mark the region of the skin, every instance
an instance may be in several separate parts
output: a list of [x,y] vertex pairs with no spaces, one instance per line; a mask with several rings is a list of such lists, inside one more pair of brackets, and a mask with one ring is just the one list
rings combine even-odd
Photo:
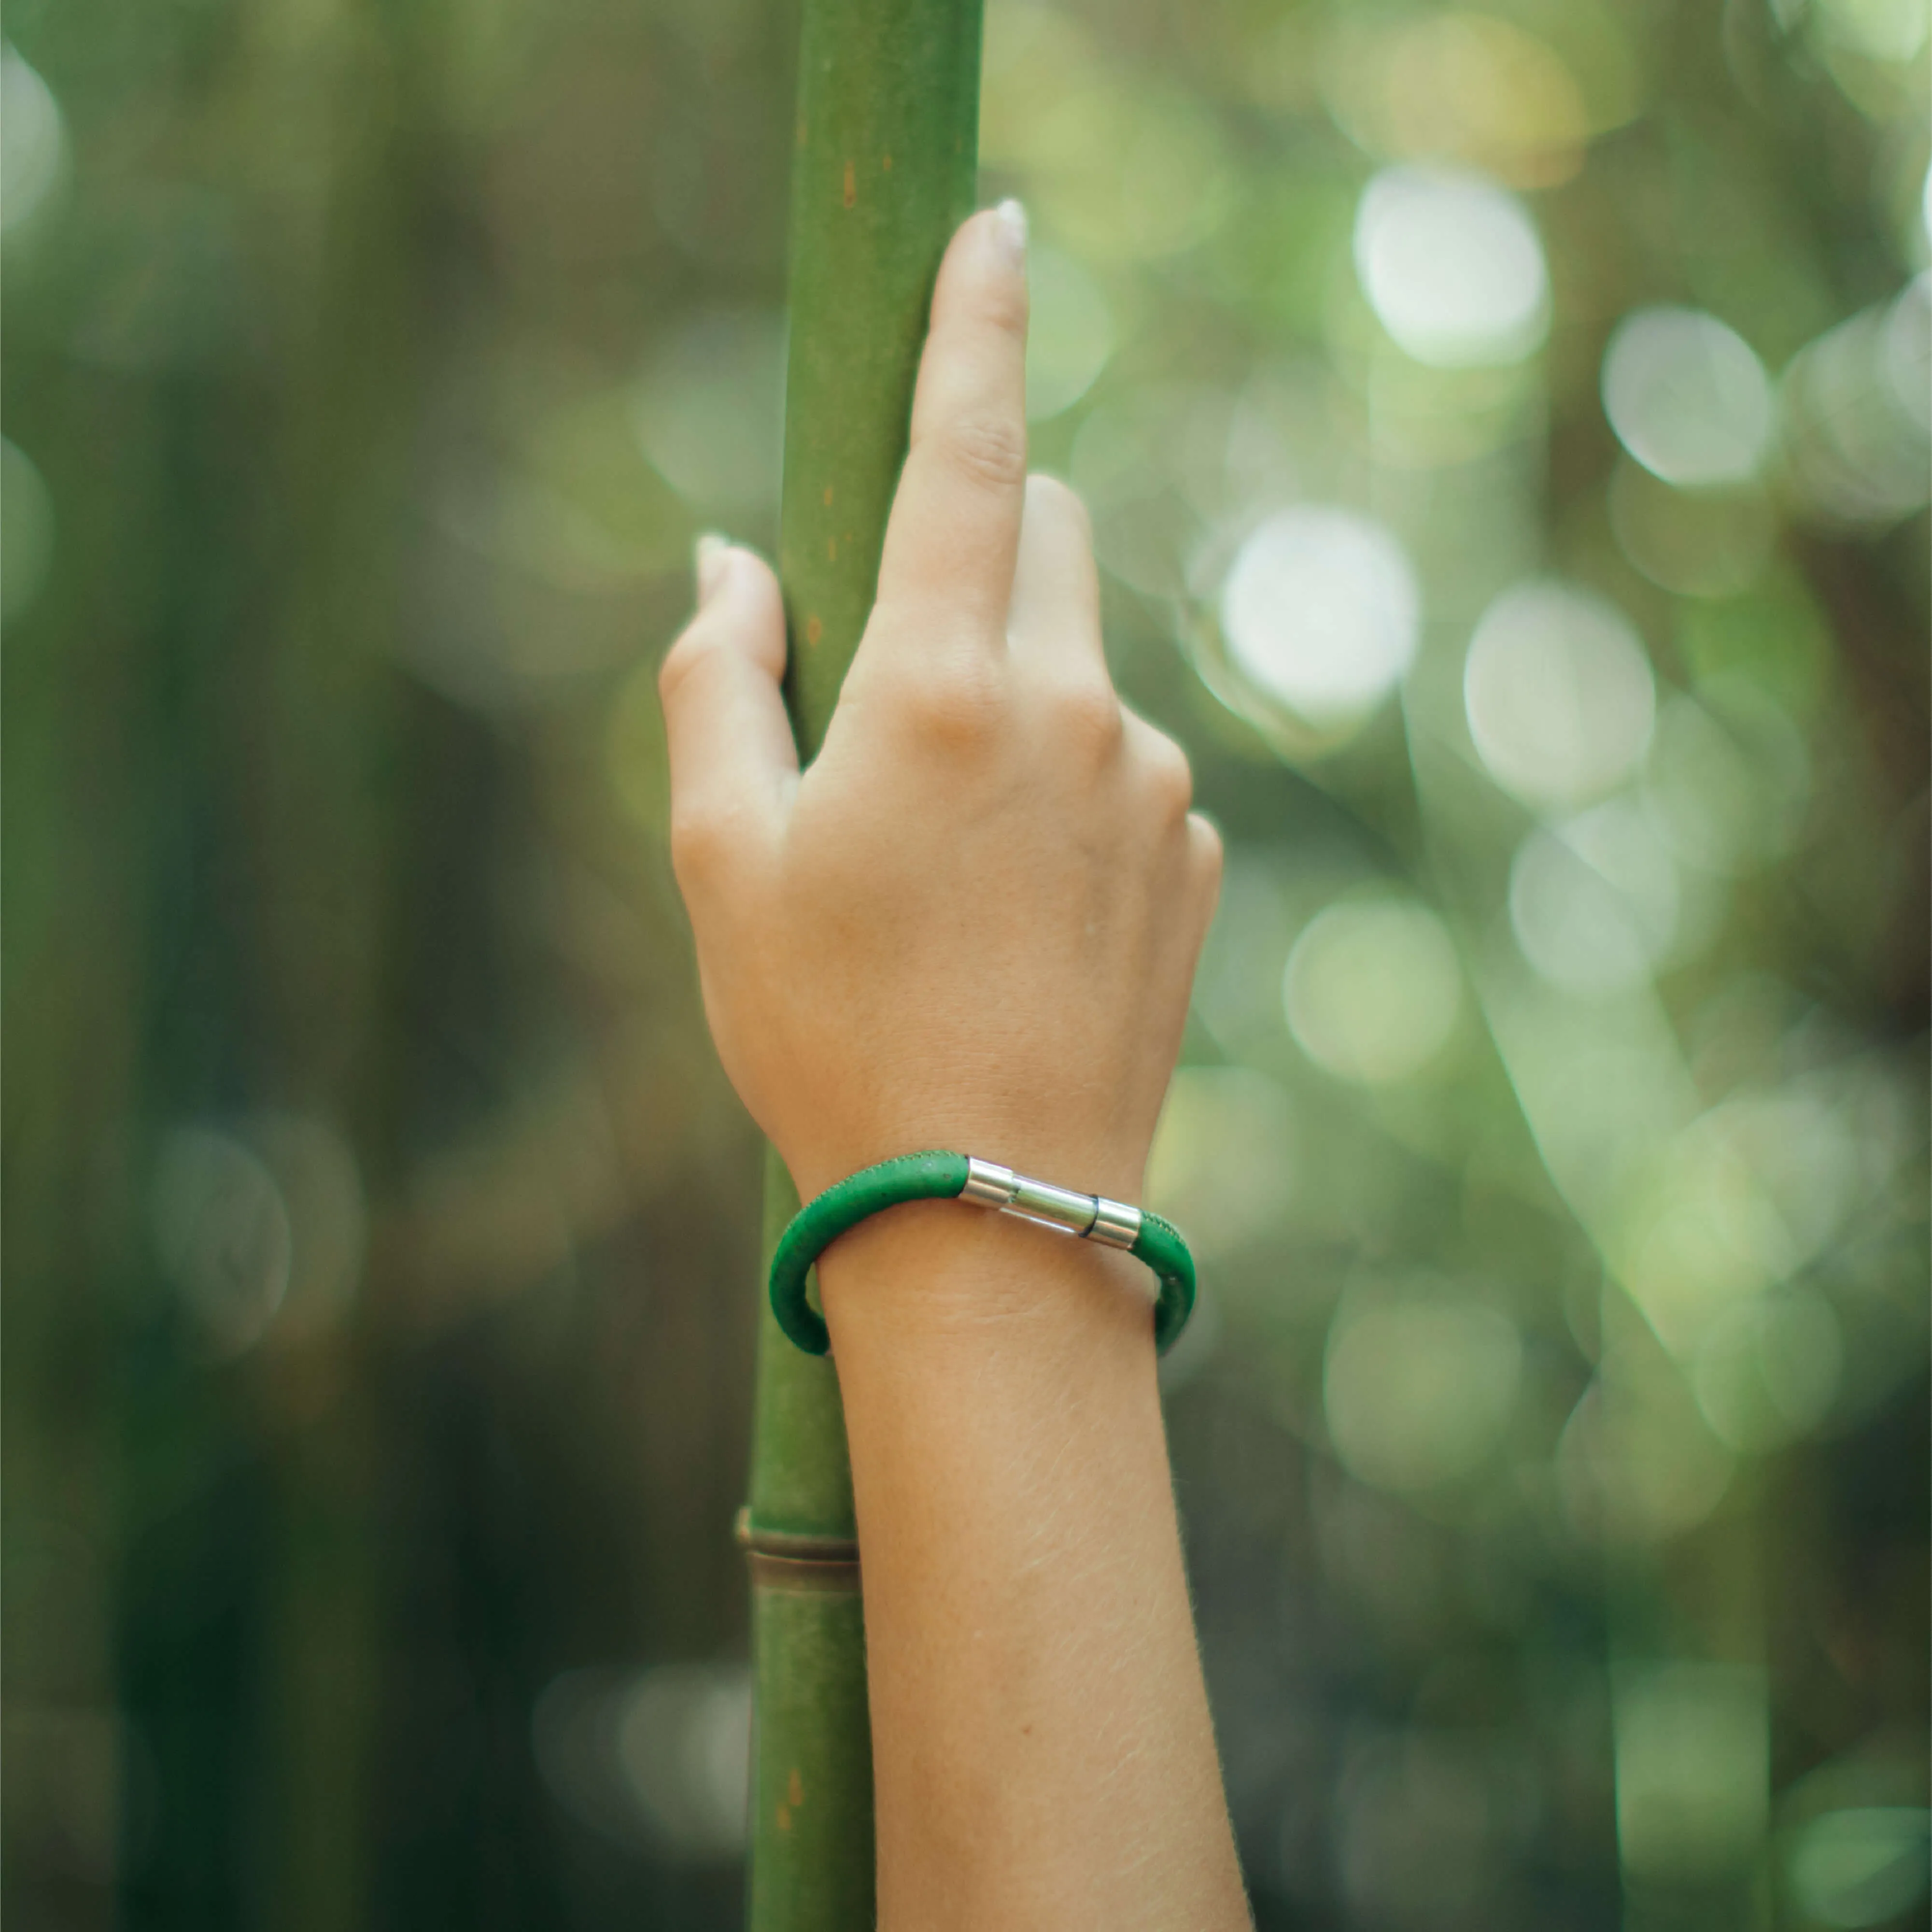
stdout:
[[[762,560],[712,539],[700,545],[700,607],[662,674],[673,774],[673,857],[694,927],[707,1017],[729,1077],[807,1198],[862,1165],[928,1146],[968,1150],[1078,1189],[1136,1200],[1221,872],[1219,839],[1190,807],[1190,771],[1178,747],[1120,704],[1106,666],[1087,518],[1072,491],[1026,471],[1024,220],[1011,205],[966,223],[942,266],[874,608],[820,757],[801,775],[779,689],[787,648],[778,584]],[[921,1203],[873,1218],[823,1257],[819,1280],[848,1420],[862,1549],[878,1812],[879,1924],[889,1932],[1248,1926],[1192,1627],[1157,1394],[1147,1272],[1130,1257],[953,1203]]]

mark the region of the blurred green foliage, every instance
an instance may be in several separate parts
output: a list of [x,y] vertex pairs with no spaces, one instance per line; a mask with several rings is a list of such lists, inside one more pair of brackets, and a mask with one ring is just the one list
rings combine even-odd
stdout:
[[[995,5],[988,15],[986,186],[1028,199],[1039,238],[1033,351],[1036,462],[1071,475],[1092,507],[1112,648],[1130,696],[1187,744],[1229,839],[1226,900],[1156,1155],[1154,1202],[1189,1227],[1205,1264],[1206,1299],[1172,1365],[1171,1423],[1213,1696],[1257,1914],[1264,1927],[1878,1927],[1922,1921],[1926,1844],[1927,17],[1924,0]],[[4,271],[5,1906],[26,1926],[733,1924],[740,1909],[745,1591],[730,1519],[745,1474],[756,1241],[754,1138],[715,1068],[665,858],[655,661],[688,602],[686,559],[710,524],[773,539],[793,20],[748,0],[14,0],[0,77]]]

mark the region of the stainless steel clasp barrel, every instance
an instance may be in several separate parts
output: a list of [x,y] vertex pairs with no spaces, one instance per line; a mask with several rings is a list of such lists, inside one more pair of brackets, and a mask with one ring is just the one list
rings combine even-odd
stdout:
[[1122,1249],[1131,1249],[1140,1232],[1142,1214],[1137,1207],[1096,1195],[1076,1192],[1018,1173],[1006,1167],[968,1156],[968,1177],[959,1197],[1012,1214],[1035,1223]]

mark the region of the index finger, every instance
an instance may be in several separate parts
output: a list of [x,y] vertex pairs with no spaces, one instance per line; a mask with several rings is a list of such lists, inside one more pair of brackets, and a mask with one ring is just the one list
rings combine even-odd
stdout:
[[1024,376],[1027,314],[1024,211],[1011,200],[968,220],[950,244],[938,278],[913,410],[910,447],[888,524],[879,578],[878,602],[889,609],[971,621],[991,639],[1004,639],[1024,506],[1027,453]]

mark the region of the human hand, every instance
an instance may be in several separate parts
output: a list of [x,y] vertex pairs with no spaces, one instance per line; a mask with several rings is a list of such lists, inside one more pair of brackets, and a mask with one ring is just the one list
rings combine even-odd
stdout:
[[1220,840],[1190,807],[1191,775],[1180,749],[1118,701],[1102,652],[1096,574],[1083,506],[1065,485],[1026,473],[1024,217],[1010,203],[964,224],[941,266],[914,403],[910,449],[889,523],[875,604],[819,756],[802,775],[780,690],[787,647],[777,580],[754,554],[708,538],[700,545],[700,609],[667,657],[660,680],[671,754],[673,862],[694,928],[706,1011],[727,1073],[806,1197],[872,1161],[934,1146],[969,1152],[1079,1189],[1137,1199],[1152,1132],[1179,1046],[1195,963],[1219,889]]

